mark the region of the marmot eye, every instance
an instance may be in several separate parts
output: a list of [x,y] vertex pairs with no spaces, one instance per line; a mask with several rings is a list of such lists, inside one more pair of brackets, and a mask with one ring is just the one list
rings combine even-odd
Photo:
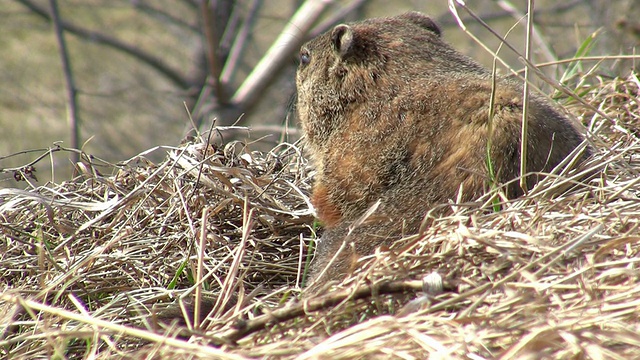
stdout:
[[309,52],[306,50],[301,50],[299,56],[300,64],[302,65],[308,65],[311,59]]

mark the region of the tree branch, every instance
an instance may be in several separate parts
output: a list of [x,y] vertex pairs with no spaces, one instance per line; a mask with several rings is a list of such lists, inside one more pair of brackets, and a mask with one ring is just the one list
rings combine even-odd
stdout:
[[222,71],[222,63],[220,53],[220,40],[223,34],[220,30],[225,28],[221,24],[226,25],[228,22],[230,13],[220,1],[211,0],[201,2],[201,12],[203,23],[203,30],[206,41],[205,43],[207,59],[209,71],[209,79],[213,86],[218,103],[223,104],[227,103],[228,97],[224,85],[220,80],[220,75]]
[[[131,4],[132,6],[149,15],[150,17],[155,18],[162,22],[172,24],[196,33],[199,33],[200,29],[198,27],[191,24],[183,18],[179,18],[168,13],[163,10],[154,7],[150,5],[143,1],[132,1]],[[188,6],[192,6],[189,3]]]
[[[76,89],[66,44],[61,24],[61,20],[59,14],[57,0],[50,0],[51,16],[58,45],[62,64],[65,81],[67,101],[67,117],[68,123],[71,133],[70,142],[72,148],[79,149],[80,140],[79,123],[77,101],[77,91]],[[79,162],[79,153],[71,153],[72,157],[72,161],[74,165]]]
[[309,33],[308,38],[314,38],[320,35],[336,24],[344,19],[345,17],[353,12],[358,10],[365,4],[366,0],[355,0],[341,7],[335,12],[325,20],[319,24],[313,27]]
[[240,64],[240,59],[246,47],[246,43],[259,10],[262,4],[262,0],[253,0],[251,4],[248,7],[248,12],[242,24],[240,29],[233,40],[229,55],[222,70],[220,77],[220,81],[225,84],[229,84],[233,81],[233,77],[236,73],[237,64]]
[[[544,8],[539,8],[534,11],[534,17],[545,13],[552,13],[556,14],[565,12],[584,2],[583,0],[571,0],[573,1],[557,2],[556,5]],[[502,19],[513,16],[511,11],[500,10],[496,12],[483,14],[479,16],[485,21],[490,21]],[[452,26],[457,25],[457,21],[450,16],[449,12],[445,12],[436,19],[437,23],[442,26]],[[465,22],[472,20],[474,18],[468,16],[461,18]]]
[[423,290],[423,282],[418,280],[412,281],[404,281],[386,282],[370,285],[362,285],[354,289],[350,287],[335,291],[323,296],[309,298],[295,304],[281,308],[275,309],[264,315],[260,316],[248,321],[241,328],[230,330],[220,336],[222,341],[228,343],[232,343],[250,334],[265,328],[269,324],[287,321],[310,312],[316,311],[334,306],[344,301],[348,300],[353,301],[371,297],[375,295],[380,295],[413,292],[419,292]]
[[328,1],[310,0],[306,0],[300,7],[261,60],[233,96],[230,102],[237,108],[247,110],[253,105],[273,78],[288,60],[292,53],[294,53],[302,44],[308,31],[330,2]]
[[[60,21],[60,25],[62,29],[81,38],[97,43],[102,44],[127,54],[144,62],[162,74],[179,87],[183,89],[189,88],[190,84],[182,74],[175,70],[158,58],[135,47],[121,41],[98,32],[88,30],[65,21]],[[29,0],[16,0],[20,3],[42,18],[48,21],[52,21],[51,15],[46,10]]]

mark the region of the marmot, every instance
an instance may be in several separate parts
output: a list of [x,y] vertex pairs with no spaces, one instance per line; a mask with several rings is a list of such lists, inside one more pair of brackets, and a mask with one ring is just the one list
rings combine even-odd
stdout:
[[[340,279],[353,266],[357,257],[372,254],[379,245],[389,245],[403,235],[416,232],[428,209],[456,198],[461,187],[463,201],[471,201],[485,193],[490,187],[487,153],[488,127],[492,81],[491,72],[445,43],[435,22],[421,13],[411,12],[399,16],[373,19],[339,26],[301,46],[297,76],[297,111],[306,138],[307,148],[317,169],[312,198],[319,219],[326,229],[318,244],[310,277],[317,282],[319,275],[344,244],[341,252],[326,270],[323,280]],[[529,107],[527,165],[528,172],[549,172],[585,140],[576,126],[543,98],[532,95]],[[499,76],[495,91],[492,144],[490,154],[497,182],[502,185],[520,176],[520,141],[523,100],[522,86],[516,81]],[[354,223],[377,201],[381,202],[369,221],[353,229]],[[504,189],[510,199],[523,194],[516,180]],[[537,178],[532,175],[527,177],[528,188],[535,184]],[[592,152],[587,146],[582,159]]]

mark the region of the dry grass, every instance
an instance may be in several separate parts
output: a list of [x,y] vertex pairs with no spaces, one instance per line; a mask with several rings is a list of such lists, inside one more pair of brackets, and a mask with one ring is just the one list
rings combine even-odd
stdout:
[[[204,139],[169,150],[165,161],[157,165],[146,162],[143,155],[119,165],[115,176],[99,176],[97,161],[85,167],[85,174],[76,181],[39,187],[26,191],[0,189],[1,324],[0,355],[10,358],[145,358],[349,358],[550,358],[634,358],[640,353],[640,288],[638,281],[640,206],[638,120],[640,81],[633,75],[623,79],[591,78],[577,89],[583,98],[610,118],[569,102],[568,106],[592,130],[598,152],[590,165],[601,174],[597,180],[559,196],[550,197],[566,177],[548,178],[527,197],[504,204],[500,212],[491,211],[491,202],[481,198],[474,207],[451,204],[451,216],[427,219],[425,230],[363,260],[362,267],[353,276],[316,297],[305,296],[299,291],[306,262],[305,248],[313,238],[313,218],[308,202],[310,172],[297,146],[283,145],[269,153],[250,152],[238,143],[206,147]],[[204,294],[220,300],[207,322],[190,325],[191,330],[156,325],[157,304],[200,296],[199,283],[209,289]],[[189,341],[176,337],[179,332],[193,335]]]

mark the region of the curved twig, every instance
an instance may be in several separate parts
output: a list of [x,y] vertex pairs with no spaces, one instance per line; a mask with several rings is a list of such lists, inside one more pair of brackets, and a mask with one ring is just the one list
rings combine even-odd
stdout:
[[279,322],[287,321],[310,312],[316,311],[327,308],[348,300],[357,300],[379,295],[392,294],[411,292],[419,292],[423,290],[423,282],[418,280],[412,280],[408,281],[400,281],[386,282],[370,285],[362,285],[355,288],[349,287],[329,293],[324,296],[310,298],[294,304],[270,311],[269,313],[255,318],[246,322],[234,329],[230,330],[218,337],[221,343],[233,343],[242,338],[250,334],[265,328],[267,325]]

